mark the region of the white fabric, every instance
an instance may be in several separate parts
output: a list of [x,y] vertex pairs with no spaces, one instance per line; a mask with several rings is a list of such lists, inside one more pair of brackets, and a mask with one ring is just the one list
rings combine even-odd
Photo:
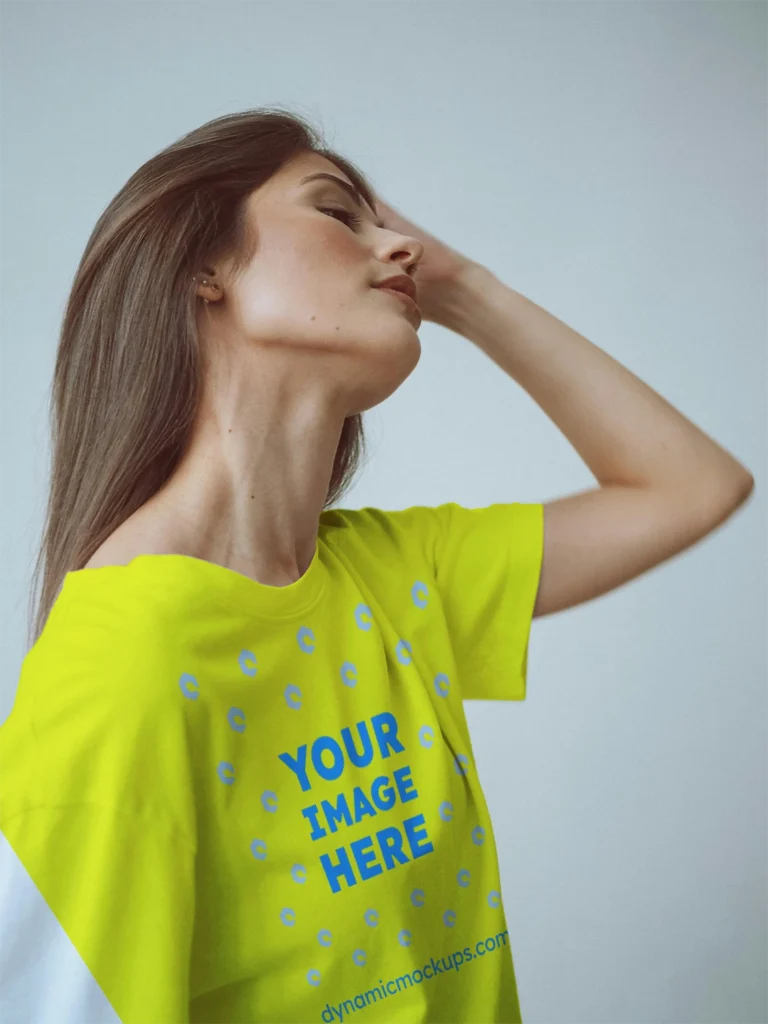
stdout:
[[17,857],[4,835],[0,831],[0,1024],[119,1024],[119,1018]]

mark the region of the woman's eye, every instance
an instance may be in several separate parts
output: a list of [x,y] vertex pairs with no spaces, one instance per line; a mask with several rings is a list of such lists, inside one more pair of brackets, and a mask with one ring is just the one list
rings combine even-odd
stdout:
[[343,208],[320,208],[321,212],[323,212],[340,215],[348,226],[356,226],[360,224],[360,217],[357,215]]

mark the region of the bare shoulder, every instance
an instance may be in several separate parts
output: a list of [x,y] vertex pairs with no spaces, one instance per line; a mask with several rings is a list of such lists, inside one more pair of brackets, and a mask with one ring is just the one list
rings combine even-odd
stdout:
[[136,556],[132,553],[122,552],[112,548],[112,538],[110,537],[97,550],[85,564],[82,568],[87,569],[98,568],[117,565],[126,565]]
[[83,567],[85,569],[111,566],[128,565],[136,556],[144,554],[163,554],[174,553],[177,549],[172,540],[163,529],[160,521],[148,516],[139,516],[140,509],[108,536],[92,555]]

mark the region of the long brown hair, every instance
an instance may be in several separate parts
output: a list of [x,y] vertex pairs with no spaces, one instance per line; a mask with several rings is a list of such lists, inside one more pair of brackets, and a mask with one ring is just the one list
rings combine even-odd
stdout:
[[[374,207],[375,192],[358,167],[326,147],[320,131],[302,116],[279,107],[252,109],[219,117],[186,134],[143,164],[129,179],[99,217],[78,266],[62,320],[51,391],[51,476],[42,540],[32,576],[29,645],[36,643],[68,571],[82,568],[105,539],[167,482],[183,453],[197,413],[203,378],[196,323],[193,275],[221,258],[232,258],[235,274],[246,266],[254,252],[246,221],[246,199],[291,159],[305,152],[317,152],[336,164]],[[365,447],[361,413],[344,420],[324,508],[336,502],[352,482]],[[36,610],[35,605],[41,571],[44,578]]]

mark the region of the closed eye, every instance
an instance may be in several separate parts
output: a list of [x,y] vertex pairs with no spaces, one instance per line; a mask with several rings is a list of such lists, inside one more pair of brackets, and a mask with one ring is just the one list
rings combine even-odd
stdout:
[[321,212],[324,212],[339,215],[343,218],[346,218],[345,222],[349,226],[359,226],[361,219],[358,215],[343,208],[319,208]]

